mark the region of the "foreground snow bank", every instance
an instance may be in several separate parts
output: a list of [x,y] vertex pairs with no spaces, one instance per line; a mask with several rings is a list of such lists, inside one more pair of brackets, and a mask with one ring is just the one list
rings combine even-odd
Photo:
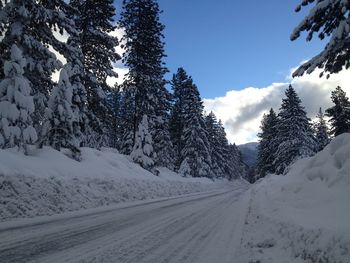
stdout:
[[159,168],[160,174],[156,176],[130,161],[127,156],[121,155],[111,149],[104,149],[100,151],[89,148],[82,148],[82,162],[77,162],[71,159],[64,154],[47,147],[41,150],[33,149],[30,156],[25,156],[19,153],[15,149],[5,150],[0,150],[0,220],[7,220],[20,217],[31,217],[41,215],[48,215],[87,208],[91,208],[113,204],[126,201],[151,199],[211,190],[223,186],[223,182],[216,182],[203,178],[184,178],[165,168]]
[[290,262],[350,262],[350,134],[344,134],[334,139],[325,149],[313,157],[300,160],[293,165],[285,176],[272,175],[258,182],[252,189],[250,209],[246,219],[246,228],[243,245],[246,252],[242,256],[249,260],[242,260],[242,262],[267,262],[271,263]]

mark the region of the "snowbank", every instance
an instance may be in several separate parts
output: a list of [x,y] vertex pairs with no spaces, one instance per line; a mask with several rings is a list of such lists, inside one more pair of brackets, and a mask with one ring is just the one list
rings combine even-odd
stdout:
[[203,178],[184,178],[165,168],[159,168],[160,174],[156,176],[130,161],[127,156],[122,155],[112,149],[104,149],[100,151],[89,148],[82,148],[82,161],[78,162],[68,157],[63,153],[54,150],[48,147],[41,149],[32,149],[31,156],[25,156],[14,149],[0,150],[0,220],[6,220],[19,217],[31,217],[41,215],[48,215],[87,208],[93,208],[127,201],[148,199],[178,195],[211,190],[222,186],[222,184]]
[[350,262],[350,134],[344,134],[334,139],[325,149],[313,157],[300,160],[290,167],[289,172],[284,176],[271,175],[257,183],[252,189],[250,211],[246,219],[247,230],[244,238],[247,252],[245,256],[254,262],[258,259],[260,263],[267,262]]

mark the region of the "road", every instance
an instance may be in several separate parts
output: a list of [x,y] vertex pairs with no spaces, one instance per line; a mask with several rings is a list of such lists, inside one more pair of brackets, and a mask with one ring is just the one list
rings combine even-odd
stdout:
[[0,262],[47,262],[51,263],[62,262],[160,263],[164,262],[173,263],[177,262],[206,263],[224,263],[235,262],[235,254],[239,247],[247,206],[248,193],[246,185],[234,188],[180,197],[126,205],[82,214],[71,213],[67,215],[49,218],[40,221],[33,219],[16,224],[6,223],[0,223]]

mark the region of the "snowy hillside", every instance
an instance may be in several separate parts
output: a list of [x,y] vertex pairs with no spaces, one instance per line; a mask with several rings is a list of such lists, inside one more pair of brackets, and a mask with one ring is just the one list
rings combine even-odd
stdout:
[[242,258],[252,260],[248,262],[267,262],[271,263],[290,262],[350,262],[350,202],[350,134],[344,134],[337,137],[322,151],[313,157],[300,160],[293,165],[285,176],[279,176],[271,175],[257,183],[251,190],[251,199],[248,213],[246,217],[246,222],[242,245],[243,249]]
[[30,156],[25,156],[14,149],[0,150],[0,220],[5,220],[17,217],[31,217],[41,215],[48,215],[87,208],[103,206],[126,201],[157,198],[211,190],[222,186],[218,180],[215,184],[212,180],[206,179],[184,178],[165,168],[159,168],[160,174],[156,176],[130,161],[127,156],[119,154],[116,150],[106,148],[101,151],[89,148],[82,148],[82,161],[78,162],[68,157],[64,153],[56,151],[49,147],[45,147],[41,149],[31,149]]
[[256,165],[257,159],[257,151],[258,143],[256,142],[252,142],[244,144],[238,146],[239,150],[241,151],[242,157],[243,162],[250,167],[254,167]]

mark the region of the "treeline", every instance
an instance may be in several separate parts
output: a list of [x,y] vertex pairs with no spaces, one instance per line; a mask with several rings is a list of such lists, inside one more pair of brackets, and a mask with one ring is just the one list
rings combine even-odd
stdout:
[[[350,102],[344,91],[339,87],[332,91],[331,98],[334,105],[326,110],[326,114],[323,114],[321,107],[314,123],[308,118],[300,99],[292,86],[289,86],[285,93],[286,97],[282,100],[282,104],[278,114],[271,108],[269,113],[264,115],[261,124],[261,131],[258,135],[260,139],[258,149],[258,160],[255,177],[250,179],[253,181],[264,176],[269,173],[283,174],[287,171],[289,166],[297,160],[304,157],[309,157],[320,151],[330,142],[331,138],[350,131]],[[329,130],[325,116],[329,118],[328,120],[330,128]]]
[[[202,103],[199,92],[191,77],[181,68],[174,74],[171,84],[173,92],[169,92],[166,87],[168,82],[164,77],[168,70],[164,63],[164,26],[159,19],[160,10],[156,0],[124,0],[120,21],[114,22],[116,11],[112,0],[72,0],[67,2],[63,0],[47,1],[28,0],[24,1],[0,1],[0,31],[2,38],[0,42],[0,148],[18,147],[26,154],[31,154],[27,145],[50,146],[57,150],[69,148],[73,158],[79,161],[81,157],[80,147],[91,147],[99,149],[104,146],[117,148],[121,153],[130,155],[132,159],[146,169],[155,172],[154,167],[163,166],[179,172],[185,176],[193,176],[236,178],[244,173],[244,167],[237,147],[228,143],[224,129],[213,113],[204,116]],[[111,87],[107,84],[107,77],[118,77],[113,70],[113,64],[121,60],[129,70],[122,85]],[[124,54],[116,54],[115,49],[119,44],[118,39],[110,34],[118,27],[125,32],[122,39]],[[51,79],[56,71],[60,71],[58,84]],[[57,58],[53,49],[66,58],[64,63]]]

